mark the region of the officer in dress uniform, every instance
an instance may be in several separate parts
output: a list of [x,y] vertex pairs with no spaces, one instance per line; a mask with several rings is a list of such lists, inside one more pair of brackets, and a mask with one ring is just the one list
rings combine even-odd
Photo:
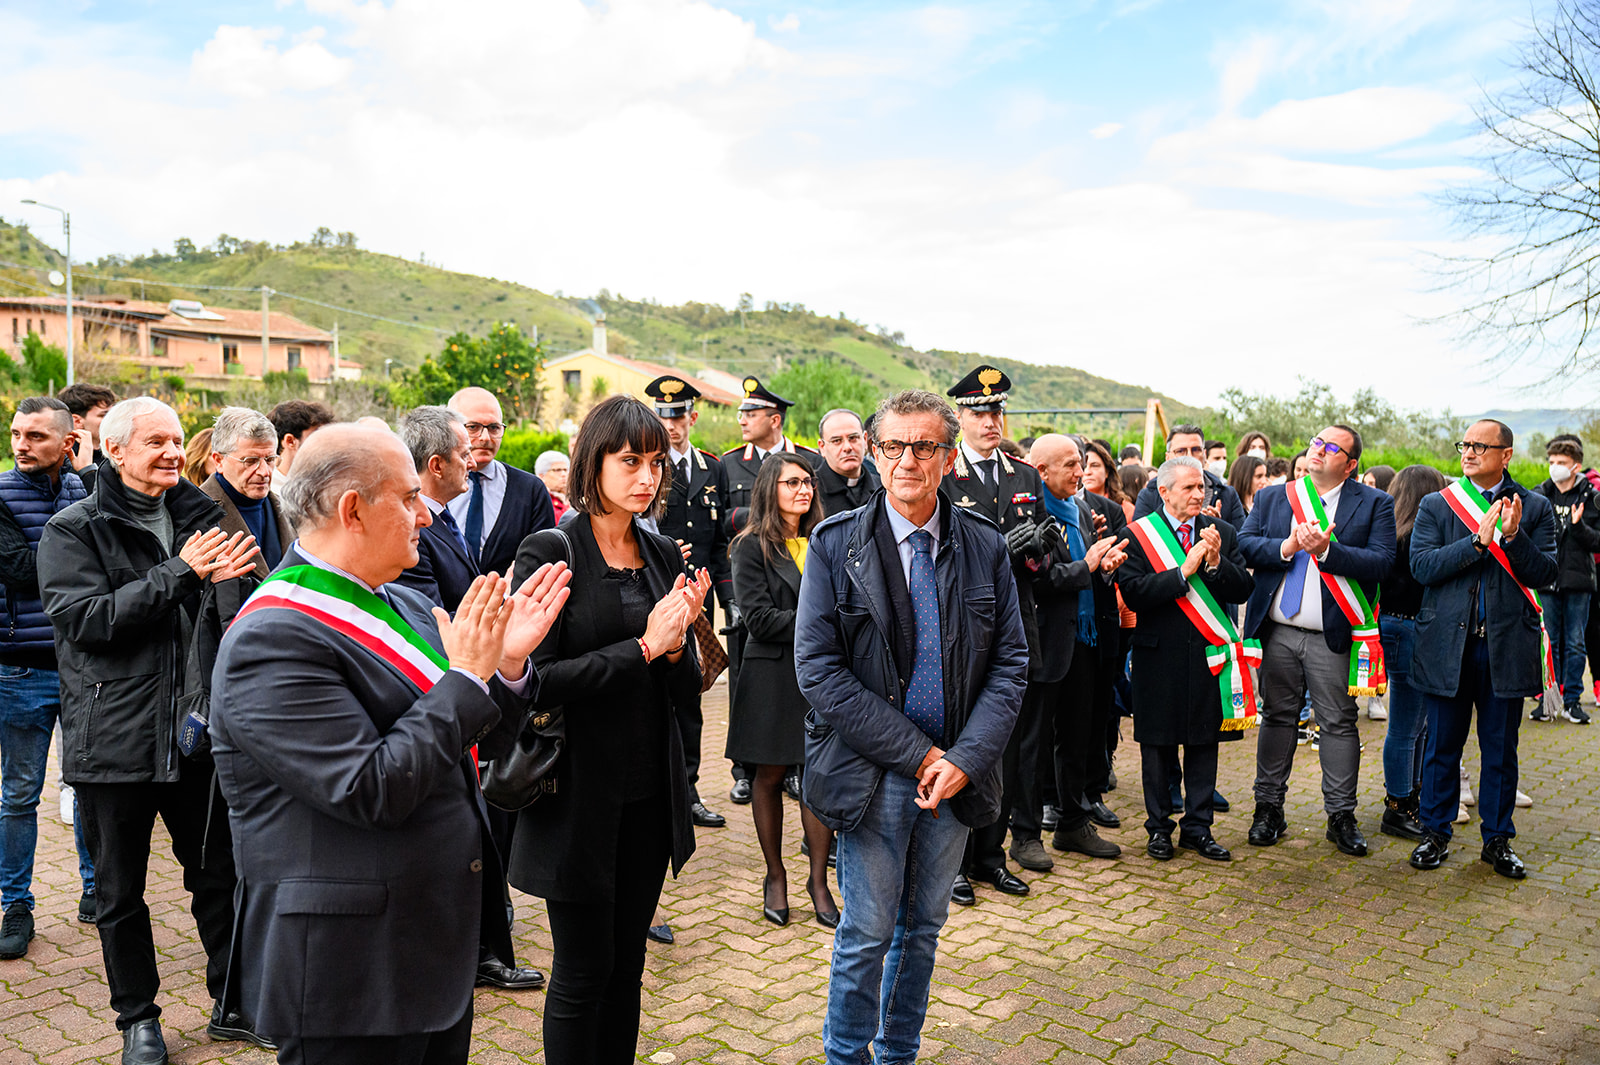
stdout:
[[[712,575],[714,589],[725,613],[731,617],[734,609],[726,527],[722,519],[727,495],[727,476],[717,456],[691,445],[689,435],[698,415],[693,402],[702,395],[693,384],[676,375],[663,375],[650,382],[644,389],[668,434],[671,484],[664,512],[656,524],[659,532],[689,547],[688,562],[696,569],[707,569]],[[703,720],[699,698],[674,708],[683,742],[692,821],[699,827],[724,827],[726,818],[704,806],[697,790]]]
[[[754,375],[743,380],[744,397],[737,411],[743,443],[725,453],[720,459],[727,478],[725,532],[729,541],[742,530],[748,519],[751,491],[763,460],[773,451],[792,452],[816,469],[823,464],[818,452],[790,441],[783,430],[787,412],[794,403],[768,390]],[[743,647],[743,630],[736,611],[730,613],[728,637],[729,691],[733,691]],[[751,801],[750,777],[741,764],[733,763],[734,786],[730,792],[730,800],[743,805]],[[794,799],[799,797],[798,777],[791,773],[785,787]]]
[[[1011,382],[1003,370],[981,364],[946,392],[955,403],[962,435],[951,476],[946,479],[948,496],[955,506],[993,521],[1004,535],[1017,579],[1018,599],[1029,650],[1030,664],[1040,661],[1040,648],[1032,586],[1061,533],[1043,504],[1040,478],[1035,468],[998,450],[1004,434],[1004,410]],[[999,821],[985,828],[973,829],[963,869],[952,888],[952,901],[966,906],[975,903],[972,880],[981,880],[1010,895],[1027,895],[1029,886],[1006,867],[1004,846],[1010,805],[1006,803]],[[1036,698],[1029,694],[1024,700],[1023,714],[1040,712]],[[1010,744],[1005,757],[1015,759],[1019,753]]]

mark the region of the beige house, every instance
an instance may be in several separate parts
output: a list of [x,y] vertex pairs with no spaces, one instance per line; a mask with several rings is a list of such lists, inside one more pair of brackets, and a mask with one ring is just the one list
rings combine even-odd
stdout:
[[645,386],[658,377],[671,374],[681,377],[700,391],[703,402],[721,406],[737,406],[742,400],[741,394],[676,368],[612,354],[607,351],[605,319],[601,317],[594,325],[594,344],[589,348],[561,355],[548,360],[540,374],[548,408],[559,418],[568,405],[568,397],[575,397],[578,410],[586,409],[594,395],[597,384],[603,384],[603,395],[628,394],[643,399]]

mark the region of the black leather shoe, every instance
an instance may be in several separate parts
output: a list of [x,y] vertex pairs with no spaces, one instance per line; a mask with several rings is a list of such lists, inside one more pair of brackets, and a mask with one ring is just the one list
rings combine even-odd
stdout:
[[1340,851],[1351,856],[1366,856],[1368,852],[1368,845],[1356,822],[1353,812],[1341,811],[1330,816],[1326,836],[1328,840],[1334,842]]
[[841,914],[837,908],[830,911],[818,910],[814,911],[817,922],[827,929],[836,929],[839,925]]
[[1508,836],[1495,836],[1486,841],[1480,856],[1484,862],[1490,863],[1497,874],[1512,879],[1522,879],[1526,877],[1525,865],[1512,848]]
[[237,1009],[225,1011],[221,1002],[215,1002],[206,1030],[209,1038],[220,1041],[244,1041],[266,1050],[277,1050],[277,1045],[256,1032],[252,1021]]
[[1147,853],[1154,859],[1160,861],[1172,860],[1175,853],[1171,838],[1169,834],[1157,832],[1151,832],[1147,846]]
[[698,827],[718,828],[726,826],[726,820],[724,816],[710,811],[701,801],[697,800],[690,805],[692,823]]
[[784,792],[792,799],[796,801],[801,801],[801,785],[799,773],[791,771],[785,776],[784,783]]
[[1002,893],[1017,896],[1027,895],[1030,889],[1028,884],[1003,867],[990,870],[974,870],[970,876],[971,880],[981,881],[989,884]]
[[158,1018],[136,1022],[123,1031],[123,1047],[120,1065],[169,1065],[167,1051]]
[[1100,837],[1092,822],[1085,822],[1076,829],[1070,830],[1058,828],[1052,836],[1052,846],[1058,850],[1081,853],[1091,857],[1107,859],[1119,857],[1121,853],[1120,846],[1113,842]]
[[545,985],[545,975],[537,969],[508,966],[498,958],[491,957],[480,960],[477,968],[475,986],[493,986],[510,990],[529,990],[541,988]]
[[1437,833],[1427,831],[1423,840],[1413,851],[1409,860],[1411,866],[1420,870],[1432,870],[1440,867],[1449,854],[1449,838]]
[[1120,828],[1122,823],[1119,816],[1102,801],[1096,801],[1090,805],[1090,818],[1099,826],[1109,828]]
[[647,939],[669,945],[675,942],[675,936],[669,924],[650,926],[647,930]]
[[1385,795],[1385,809],[1380,821],[1380,833],[1419,842],[1424,838],[1425,831],[1418,820],[1415,801],[1411,798]]
[[93,924],[97,923],[97,900],[95,892],[87,892],[81,895],[77,913],[78,922]]
[[1258,803],[1248,835],[1248,842],[1255,846],[1271,846],[1280,841],[1286,832],[1286,824],[1282,806],[1270,803]]
[[974,905],[976,900],[975,893],[968,879],[963,874],[958,874],[952,886],[951,893],[951,901],[957,905],[968,906]]
[[748,804],[752,801],[752,789],[751,782],[747,779],[736,779],[729,793],[729,798],[733,803],[741,805]]
[[1215,861],[1231,861],[1231,855],[1230,851],[1209,835],[1201,838],[1192,838],[1180,835],[1179,846],[1183,848],[1193,850],[1202,857]]

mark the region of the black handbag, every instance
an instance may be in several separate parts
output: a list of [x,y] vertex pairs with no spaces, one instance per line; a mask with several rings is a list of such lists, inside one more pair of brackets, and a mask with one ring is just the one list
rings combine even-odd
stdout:
[[[486,761],[481,773],[481,788],[486,801],[497,808],[508,811],[517,811],[530,805],[543,796],[557,792],[556,769],[566,740],[564,716],[560,707],[537,711],[527,719],[510,750],[505,755]],[[552,535],[560,539],[565,559],[570,567],[572,554],[570,541],[563,530],[556,528],[535,535]]]

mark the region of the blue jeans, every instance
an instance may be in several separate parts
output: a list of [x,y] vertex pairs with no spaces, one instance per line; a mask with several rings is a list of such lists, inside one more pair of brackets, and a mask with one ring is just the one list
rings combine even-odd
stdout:
[[1410,619],[1379,615],[1381,640],[1388,680],[1387,690],[1389,717],[1382,755],[1386,791],[1390,796],[1405,797],[1420,786],[1425,738],[1427,734],[1427,714],[1422,695],[1408,683],[1415,639],[1415,621]]
[[1524,699],[1495,696],[1490,682],[1489,649],[1484,639],[1469,635],[1466,639],[1458,693],[1450,697],[1422,695],[1429,721],[1419,818],[1425,828],[1448,839],[1459,807],[1461,755],[1476,712],[1481,764],[1477,795],[1482,837],[1486,842],[1495,836],[1516,837],[1512,820],[1518,773],[1517,746]]
[[[35,899],[31,889],[37,840],[37,808],[44,784],[51,740],[59,712],[59,676],[56,672],[0,664],[0,898],[6,908],[19,902],[33,910]],[[80,831],[74,829],[80,857],[80,872],[85,872],[85,890],[92,890],[93,874]]]
[[944,803],[937,818],[915,805],[917,781],[887,771],[858,828],[838,834],[837,876],[841,891],[841,922],[835,933],[823,1043],[827,1065],[898,1065],[915,1062],[925,1017],[939,931],[947,918],[952,883],[960,867],[968,832]]
[[1578,707],[1583,688],[1583,676],[1585,665],[1585,631],[1588,623],[1591,592],[1558,592],[1541,595],[1545,624],[1552,646],[1556,678],[1562,689],[1564,707],[1571,710]]

